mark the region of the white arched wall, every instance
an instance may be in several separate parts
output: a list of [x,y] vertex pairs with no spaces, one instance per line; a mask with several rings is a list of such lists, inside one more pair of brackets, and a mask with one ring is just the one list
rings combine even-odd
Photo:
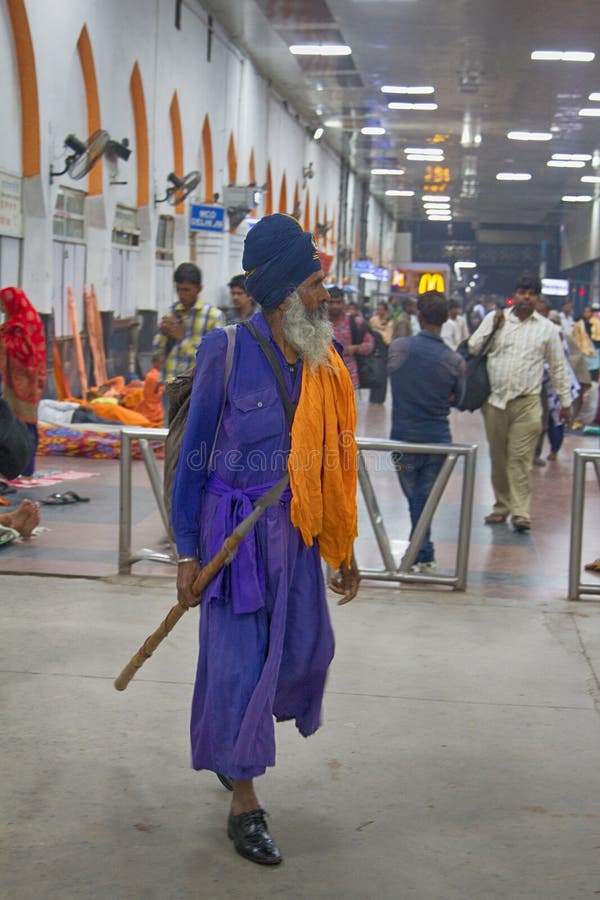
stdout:
[[[102,125],[115,139],[130,138],[131,160],[119,163],[121,185],[111,185],[107,165],[103,166],[101,194],[87,200],[88,280],[95,284],[101,308],[111,308],[111,232],[117,203],[137,206],[135,132],[129,84],[133,67],[137,61],[143,82],[149,136],[150,204],[137,212],[142,232],[136,282],[140,306],[154,307],[154,255],[158,214],[171,208],[154,206],[152,194],[164,192],[167,174],[173,169],[173,147],[169,109],[174,92],[178,95],[182,126],[184,172],[197,167],[203,122],[208,113],[212,132],[215,191],[220,193],[227,182],[227,145],[232,131],[235,139],[239,183],[247,184],[249,155],[254,150],[257,180],[264,183],[268,160],[272,165],[274,206],[277,210],[282,174],[287,175],[288,207],[291,212],[295,182],[302,184],[302,170],[312,161],[315,175],[309,183],[313,226],[315,199],[332,220],[339,221],[339,160],[323,142],[315,143],[301,122],[269,89],[268,84],[215,24],[211,60],[207,60],[206,14],[198,7],[181,6],[181,31],[174,28],[172,0],[121,0],[120,4],[83,0],[74,5],[63,0],[50,5],[44,0],[28,0],[27,9],[36,64],[39,95],[41,147],[41,174],[29,194],[24,258],[29,260],[24,280],[36,284],[35,300],[41,311],[51,309],[52,214],[59,179],[50,187],[48,179],[49,164],[61,165],[64,136],[72,131],[87,137],[87,111],[76,43],[85,24],[94,57]],[[0,68],[5,139],[0,146],[0,169],[19,172],[21,155],[18,87],[5,0],[0,0],[4,44],[0,44]],[[229,276],[241,268],[242,225],[235,236],[226,232],[218,238],[219,252],[204,256],[200,240],[198,262],[205,274],[205,296],[211,300],[221,299]],[[177,218],[175,262],[189,258],[188,212]],[[358,221],[349,208],[347,234],[352,248]],[[357,206],[351,176],[349,203]],[[304,208],[306,191],[300,190],[300,202]],[[203,184],[195,199],[203,201]]]

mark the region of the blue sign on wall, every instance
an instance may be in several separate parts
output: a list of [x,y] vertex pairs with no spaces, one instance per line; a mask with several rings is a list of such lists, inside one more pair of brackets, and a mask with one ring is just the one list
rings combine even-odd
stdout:
[[190,207],[190,230],[195,231],[223,232],[225,223],[225,211],[224,207],[208,205],[192,204]]

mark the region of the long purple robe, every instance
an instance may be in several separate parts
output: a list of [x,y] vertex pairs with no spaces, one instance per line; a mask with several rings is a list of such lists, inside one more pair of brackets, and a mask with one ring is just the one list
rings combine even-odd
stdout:
[[[278,720],[294,719],[301,735],[308,736],[318,729],[327,670],[334,650],[318,545],[308,548],[290,521],[289,497],[267,510],[229,567],[203,593],[200,621],[200,647],[191,718],[192,765],[197,769],[211,769],[237,779],[253,778],[275,763],[274,717]],[[290,435],[274,374],[260,347],[245,328],[238,328],[226,400],[209,473],[208,463],[223,399],[226,335],[221,329],[210,332],[198,350],[191,405],[173,490],[173,523],[179,554],[198,554],[206,561],[219,549],[225,536],[251,507],[251,502],[285,473],[290,445]],[[301,384],[301,361],[292,375],[261,313],[256,313],[252,322],[272,342],[292,399],[298,400]]]

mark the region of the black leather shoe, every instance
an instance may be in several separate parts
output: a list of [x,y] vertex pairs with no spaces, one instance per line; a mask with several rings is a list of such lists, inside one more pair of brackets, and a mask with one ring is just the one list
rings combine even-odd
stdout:
[[235,816],[230,814],[228,819],[227,832],[229,838],[233,840],[236,851],[244,857],[256,863],[264,865],[279,865],[282,861],[282,857],[278,848],[275,844],[267,829],[265,814],[261,808]]

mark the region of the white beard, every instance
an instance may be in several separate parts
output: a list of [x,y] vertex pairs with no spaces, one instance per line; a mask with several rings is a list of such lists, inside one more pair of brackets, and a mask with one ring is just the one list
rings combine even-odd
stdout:
[[325,312],[321,307],[311,312],[304,305],[298,293],[294,291],[287,297],[288,307],[283,313],[281,324],[284,338],[307,363],[312,371],[327,363],[329,349],[333,335],[333,328],[329,320],[324,318]]

